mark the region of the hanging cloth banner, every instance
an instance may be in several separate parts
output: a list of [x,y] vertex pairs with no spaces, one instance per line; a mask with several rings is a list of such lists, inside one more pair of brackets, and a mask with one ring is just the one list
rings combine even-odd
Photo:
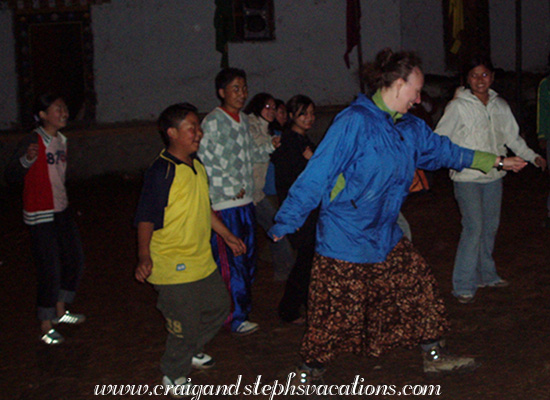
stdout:
[[215,0],[216,8],[214,18],[214,25],[216,32],[216,50],[222,54],[221,67],[225,68],[229,66],[228,51],[228,42],[233,39],[234,35],[233,0]]
[[460,35],[464,28],[464,6],[462,0],[450,0],[449,5],[449,16],[451,20],[452,26],[452,33],[453,43],[451,47],[450,52],[457,55],[462,43],[460,39]]
[[361,17],[360,0],[347,0],[346,13],[346,42],[347,46],[346,51],[344,58],[348,70],[350,67],[349,55],[353,48],[359,44],[361,35],[360,34],[360,21]]

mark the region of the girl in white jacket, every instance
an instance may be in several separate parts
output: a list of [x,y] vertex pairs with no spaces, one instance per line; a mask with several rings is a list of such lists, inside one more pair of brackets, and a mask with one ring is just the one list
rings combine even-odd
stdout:
[[[502,191],[502,179],[506,173],[502,168],[502,157],[500,166],[485,174],[479,171],[467,168],[460,172],[451,170],[450,176],[454,183],[455,196],[462,216],[462,231],[456,255],[453,276],[453,293],[461,303],[471,303],[478,287],[505,287],[510,284],[497,274],[492,254],[497,230],[499,225]],[[506,101],[490,88],[494,80],[494,69],[490,59],[483,57],[474,57],[465,70],[466,87],[458,88],[455,97],[447,106],[443,116],[435,129],[438,134],[447,136],[458,145],[504,156],[509,148],[518,156],[545,170],[547,161],[528,147],[519,134],[519,127]]]

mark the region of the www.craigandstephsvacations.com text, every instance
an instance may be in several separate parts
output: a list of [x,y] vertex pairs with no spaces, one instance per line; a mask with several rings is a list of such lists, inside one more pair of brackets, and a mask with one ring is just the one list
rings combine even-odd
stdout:
[[[297,375],[290,372],[285,382],[276,380],[270,383],[263,383],[261,374],[257,377],[254,383],[242,385],[242,375],[238,376],[236,383],[227,385],[182,385],[174,388],[177,395],[186,396],[191,400],[198,400],[203,396],[238,396],[243,395],[266,396],[269,400],[273,400],[277,396],[411,396],[441,396],[441,385],[405,385],[401,387],[394,385],[376,385],[368,384],[360,375],[356,375],[352,383],[340,385],[332,384],[303,384],[295,385],[290,382]],[[161,385],[150,386],[146,385],[96,385],[94,389],[94,395],[134,395],[138,396],[149,395],[167,395],[173,387]]]

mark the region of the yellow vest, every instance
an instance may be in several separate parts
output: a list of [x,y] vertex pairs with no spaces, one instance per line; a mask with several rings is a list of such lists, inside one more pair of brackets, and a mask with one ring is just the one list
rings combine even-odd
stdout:
[[210,242],[211,234],[211,210],[206,172],[202,164],[197,159],[193,160],[195,172],[186,163],[176,164],[161,154],[161,158],[167,160],[175,169],[174,179],[170,188],[168,201],[164,214],[164,227],[154,231],[151,241],[150,247],[153,269],[148,281],[153,284],[177,284],[198,281],[210,275],[217,267],[212,254]]

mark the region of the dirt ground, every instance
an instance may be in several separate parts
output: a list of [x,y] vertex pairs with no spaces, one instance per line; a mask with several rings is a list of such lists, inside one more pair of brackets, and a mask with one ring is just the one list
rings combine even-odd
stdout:
[[[76,211],[86,253],[86,269],[78,296],[72,310],[86,314],[89,320],[81,326],[59,328],[68,340],[60,347],[48,347],[38,341],[39,332],[35,314],[35,273],[30,255],[28,234],[21,220],[20,195],[14,191],[2,189],[0,261],[2,271],[0,304],[4,312],[1,328],[0,399],[93,399],[96,385],[157,385],[160,381],[159,360],[164,348],[165,332],[161,315],[155,308],[156,294],[150,285],[137,283],[132,277],[135,263],[135,235],[132,220],[141,184],[140,178],[108,176],[69,184],[69,196]],[[363,385],[394,385],[399,391],[403,385],[439,385],[440,395],[416,397],[448,399],[550,400],[550,232],[541,226],[549,184],[548,177],[529,166],[522,173],[506,177],[501,224],[495,250],[495,258],[501,275],[513,283],[507,289],[481,289],[474,304],[459,305],[450,293],[452,264],[460,231],[460,220],[451,185],[444,170],[435,174],[431,192],[415,195],[406,202],[404,212],[412,227],[413,241],[430,263],[439,281],[453,328],[446,341],[454,353],[476,356],[483,364],[475,373],[434,378],[424,377],[419,349],[397,349],[377,359],[346,355],[339,358],[330,366],[324,380],[327,385],[350,385],[359,374]],[[297,352],[303,328],[283,323],[276,317],[275,306],[282,293],[282,283],[273,281],[264,236],[260,233],[261,256],[257,281],[254,287],[254,304],[251,319],[261,324],[261,332],[239,339],[222,330],[206,349],[217,359],[217,367],[205,372],[195,372],[191,376],[194,383],[205,385],[235,384],[241,374],[240,395],[216,397],[240,399],[266,399],[270,396],[245,396],[242,389],[260,376],[263,385],[285,375],[299,361]],[[314,398],[352,398],[348,396],[319,396]],[[395,396],[362,396],[357,398],[391,398]],[[129,395],[125,398],[155,397]]]

